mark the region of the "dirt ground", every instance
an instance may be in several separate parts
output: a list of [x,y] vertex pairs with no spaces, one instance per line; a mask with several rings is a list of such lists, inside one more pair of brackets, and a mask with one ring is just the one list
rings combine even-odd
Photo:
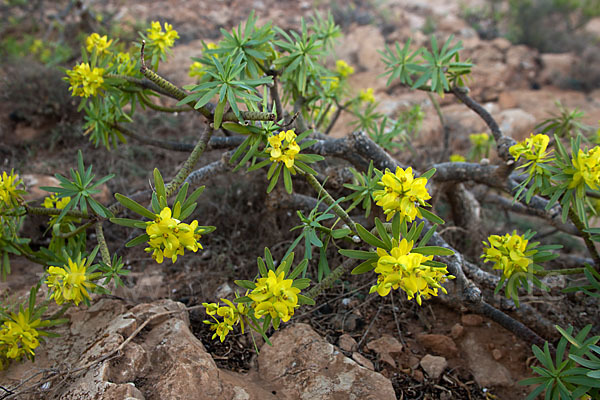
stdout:
[[[362,345],[388,334],[398,339],[405,348],[395,367],[381,361],[376,354],[363,348],[361,353],[375,364],[375,370],[392,380],[398,399],[512,399],[523,398],[529,390],[515,383],[530,376],[531,354],[530,345],[488,319],[465,324],[466,309],[451,308],[433,299],[421,307],[399,296],[382,297],[367,294],[372,281],[367,277],[344,276],[331,290],[317,299],[318,306],[301,308],[293,319],[307,323],[335,346],[342,334],[348,334]],[[217,300],[234,288],[234,279],[253,279],[256,274],[256,258],[268,246],[276,259],[282,256],[296,235],[288,230],[298,223],[294,210],[275,206],[265,193],[267,183],[260,173],[223,173],[206,182],[206,189],[191,219],[199,219],[200,224],[217,226],[217,230],[201,239],[205,251],[181,258],[177,263],[155,264],[141,248],[125,249],[123,244],[132,238],[130,230],[105,223],[105,233],[111,250],[122,256],[131,272],[125,283],[114,295],[132,305],[168,297],[189,306]],[[97,176],[114,173],[118,176],[107,184],[110,192],[129,194],[148,187],[152,169],[158,167],[168,180],[186,158],[186,154],[141,145],[131,141],[114,151],[94,147],[81,133],[82,117],[76,110],[76,102],[70,98],[61,72],[48,69],[33,60],[1,63],[3,93],[0,99],[0,161],[2,170],[16,169],[21,174],[52,175],[57,172],[64,175],[75,163],[76,149],[82,149],[87,163],[92,163]],[[76,27],[85,33],[115,21],[126,38],[135,39],[133,31],[142,21],[160,20],[172,23],[181,37],[177,46],[195,46],[198,39],[215,40],[220,37],[219,28],[231,29],[255,9],[260,21],[272,20],[284,28],[299,26],[299,17],[310,15],[315,4],[321,9],[331,9],[347,36],[360,26],[374,24],[384,31],[394,24],[371,2],[322,2],[261,0],[257,1],[112,1],[93,5],[93,12]],[[190,314],[193,330],[221,368],[242,372],[252,369],[256,362],[256,355],[248,335],[233,334],[223,343],[211,340],[204,313],[195,311]],[[184,113],[176,115],[143,112],[136,115],[136,131],[157,138],[193,143],[205,123]],[[430,351],[416,339],[421,333],[451,335],[457,323],[465,329],[455,340],[460,351],[447,357],[450,367],[439,382],[424,378],[422,371],[415,372],[415,362]],[[530,301],[544,315],[562,326],[570,322],[579,328],[598,319],[597,305],[577,296],[558,295]],[[487,351],[511,375],[512,384],[482,388],[473,380],[476,364],[465,355],[468,351],[465,346]],[[42,268],[23,261],[14,261],[12,274],[6,282],[0,283],[0,290],[7,298],[18,298],[42,275]],[[32,247],[47,245],[45,218],[27,219],[23,232],[33,239]],[[484,213],[490,222],[489,230],[506,222],[496,209],[485,209]],[[443,235],[455,247],[466,246],[455,231],[450,230]],[[199,167],[221,158],[220,150],[203,155]],[[429,139],[421,138],[414,143],[417,153],[425,153],[430,146]],[[174,72],[170,76],[180,84],[186,83],[187,63],[178,75]],[[440,215],[448,214],[448,204],[442,198],[435,208]],[[299,183],[294,187],[297,193],[312,194],[307,184]],[[337,265],[342,257],[331,249],[329,265]],[[348,194],[339,186],[331,189],[334,196]],[[578,255],[582,246],[573,242],[569,250]],[[399,88],[388,95],[405,95],[407,91]],[[176,71],[177,66],[170,63],[164,68],[167,72]],[[104,23],[92,18],[96,13],[105,15]],[[399,159],[410,161],[411,155],[398,154]],[[309,273],[314,275],[317,265],[311,265]],[[561,240],[558,233],[547,240]]]

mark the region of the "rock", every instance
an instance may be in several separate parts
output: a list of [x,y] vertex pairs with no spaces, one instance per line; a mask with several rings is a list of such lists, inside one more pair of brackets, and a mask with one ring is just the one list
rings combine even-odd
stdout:
[[562,84],[571,74],[572,66],[579,62],[577,57],[572,51],[567,53],[557,53],[541,54],[542,69],[539,75],[538,81],[542,84],[548,84],[558,86]]
[[507,51],[512,45],[512,43],[507,39],[503,37],[497,37],[491,41],[494,46],[499,50],[503,52]]
[[372,371],[374,371],[375,370],[374,365],[371,361],[358,352],[354,352],[352,355],[352,359],[358,363],[360,365]]
[[401,353],[403,348],[402,344],[396,339],[389,335],[383,335],[381,338],[368,342],[366,346],[368,350],[374,351],[378,356],[380,360],[385,362],[395,368],[396,367],[396,363],[392,355],[395,354]]
[[456,356],[458,352],[457,346],[451,338],[447,336],[438,334],[421,334],[417,336],[417,341],[422,345],[428,350],[436,354],[449,358]]
[[502,110],[507,109],[515,108],[517,107],[517,103],[515,99],[512,95],[510,91],[505,91],[500,94],[498,100],[498,104],[499,106]]
[[503,354],[501,350],[499,349],[494,349],[492,350],[492,354],[493,358],[497,361],[500,360],[503,356]]
[[460,338],[462,335],[464,331],[464,327],[460,324],[457,323],[452,326],[450,334],[451,338],[456,339]]
[[361,399],[395,399],[395,394],[391,382],[380,374],[359,366],[356,362],[346,357],[322,338],[307,324],[297,323],[275,333],[270,339],[274,346],[264,345],[261,350],[258,359],[259,370],[262,379],[281,388],[277,393],[277,399],[346,399],[350,398]]
[[489,351],[477,340],[475,333],[469,332],[462,341],[461,346],[462,351],[475,380],[481,387],[508,386],[512,385],[513,381],[507,368],[492,358]]
[[55,177],[47,175],[35,174],[25,174],[20,176],[24,183],[28,195],[24,196],[24,201],[41,200],[50,195],[50,193],[39,188],[43,186],[47,186],[58,187],[60,182]]
[[233,290],[230,285],[226,282],[225,282],[218,287],[215,292],[214,297],[216,301],[220,301],[220,299],[225,298],[226,298],[230,295],[233,294]]
[[482,325],[483,321],[483,317],[477,314],[466,314],[461,317],[461,321],[464,326],[472,326],[470,327],[478,326]]
[[423,382],[424,380],[424,376],[423,372],[417,369],[412,372],[412,377],[419,382]]
[[532,131],[536,124],[536,117],[521,109],[509,109],[501,111],[497,118],[498,123],[503,134],[511,137],[517,140],[527,137]]
[[598,38],[600,38],[600,17],[597,17],[592,19],[585,25],[584,30],[588,33],[597,37]]
[[420,364],[423,369],[427,374],[431,378],[435,380],[439,379],[445,368],[449,365],[444,357],[434,356],[428,354],[421,359]]
[[342,350],[350,352],[355,352],[357,349],[357,343],[355,339],[351,336],[348,334],[344,334],[339,337],[338,345]]

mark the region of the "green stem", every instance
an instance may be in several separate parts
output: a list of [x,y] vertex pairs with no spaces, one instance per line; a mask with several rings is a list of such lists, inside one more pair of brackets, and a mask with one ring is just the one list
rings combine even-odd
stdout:
[[338,279],[352,268],[356,260],[348,258],[339,266],[335,269],[326,277],[322,281],[316,285],[305,294],[304,295],[312,299],[313,299],[325,290],[331,287],[334,283]]
[[564,275],[583,274],[585,270],[585,268],[567,268],[565,269],[556,269],[548,270],[536,271],[534,274],[538,276],[559,275]]
[[101,220],[95,224],[95,229],[98,243],[100,247],[100,251],[102,260],[106,265],[111,266],[111,262],[110,255],[105,237],[103,231],[102,224]]
[[[183,90],[146,67],[144,60],[144,51],[145,41],[142,45],[141,54],[142,65],[140,71],[146,78],[155,84],[175,99],[181,101],[187,96],[187,93]],[[243,111],[240,113],[243,120],[251,120],[274,121],[276,117],[274,113]],[[208,107],[204,106],[197,109],[196,110],[211,120],[213,119],[213,114]],[[238,117],[233,112],[229,112],[223,115],[223,121],[238,121]],[[192,104],[188,104],[188,106],[194,108]]]
[[[38,215],[52,216],[56,215],[60,215],[63,211],[62,209],[52,208],[34,207],[26,206],[27,213]],[[92,216],[82,212],[74,210],[70,210],[72,211],[67,211],[65,215],[74,217],[83,218],[91,218]]]
[[327,205],[332,206],[332,210],[343,220],[354,233],[357,233],[356,227],[355,223],[346,212],[339,204],[335,204],[334,205],[335,201],[331,195],[324,188],[313,175],[305,173],[297,168],[296,170],[303,173],[308,182],[317,192],[319,197],[323,196],[324,201]]
[[184,112],[193,111],[193,109],[189,107],[168,107],[162,106],[155,104],[151,101],[143,96],[139,97],[143,104],[157,111],[171,113]]
[[43,266],[46,266],[47,264],[44,260],[36,258],[33,254],[30,254],[28,250],[23,249],[20,245],[13,243],[10,244],[17,249],[21,254],[23,256],[30,261],[39,264]]
[[579,231],[591,256],[594,261],[596,270],[600,273],[600,256],[597,250],[589,232],[586,232],[586,227],[571,206],[568,213],[569,218],[573,223]]
[[208,128],[206,134],[201,137],[188,158],[172,180],[166,186],[166,194],[167,198],[173,195],[177,189],[181,186],[190,173],[193,171],[195,165],[206,148],[209,141],[214,131],[210,128]]

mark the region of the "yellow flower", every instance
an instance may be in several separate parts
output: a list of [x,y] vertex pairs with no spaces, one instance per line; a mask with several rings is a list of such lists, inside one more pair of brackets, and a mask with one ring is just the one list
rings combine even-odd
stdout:
[[465,157],[459,154],[452,154],[450,157],[450,161],[453,162],[464,162],[466,161]]
[[112,44],[113,40],[108,40],[107,35],[101,36],[97,33],[93,33],[87,37],[86,42],[86,47],[87,51],[91,53],[95,47],[98,55],[104,53],[109,53],[108,48]]
[[152,257],[158,264],[163,263],[164,257],[172,259],[173,264],[177,259],[177,255],[184,255],[184,249],[195,252],[202,247],[198,240],[202,237],[198,228],[198,222],[196,219],[190,224],[183,223],[172,217],[172,213],[170,207],[164,207],[154,221],[150,221],[146,223],[146,232],[149,237],[148,246],[144,251],[152,253]]
[[159,48],[161,54],[165,54],[167,49],[168,49],[174,45],[174,41],[179,38],[177,31],[173,30],[172,25],[165,22],[164,25],[164,31],[163,31],[159,21],[155,21],[151,23],[151,28],[147,29],[148,35],[148,39],[152,41],[152,45],[153,45]]
[[523,236],[516,234],[516,230],[511,234],[505,234],[504,236],[492,235],[488,237],[489,244],[484,241],[484,253],[480,258],[484,258],[484,262],[494,262],[493,268],[498,269],[503,271],[502,277],[508,278],[516,272],[524,272],[528,271],[529,265],[533,263],[529,253],[527,250],[528,240],[524,239]]
[[362,102],[374,103],[375,101],[374,92],[372,88],[368,88],[365,90],[361,90],[359,94],[359,101]]
[[487,133],[483,133],[475,134],[477,133],[473,134],[470,134],[469,138],[473,146],[477,146],[479,147],[484,146],[488,143],[489,139],[489,135]]
[[96,95],[104,82],[103,76],[104,72],[104,68],[95,68],[91,69],[89,63],[81,63],[74,67],[73,70],[67,71],[68,78],[70,85],[69,90],[72,90],[72,96],[88,97]]
[[336,63],[336,70],[341,77],[345,78],[353,74],[354,74],[354,68],[350,66],[343,60],[337,60]]
[[448,292],[440,285],[448,279],[453,279],[455,276],[449,275],[446,267],[431,267],[423,264],[433,259],[433,255],[425,256],[419,253],[412,253],[413,241],[409,242],[404,238],[388,253],[385,249],[377,248],[377,254],[380,255],[374,272],[379,274],[377,284],[371,287],[370,293],[376,292],[381,296],[387,296],[391,290],[400,288],[406,292],[409,300],[415,297],[417,302],[420,306],[423,298],[428,299],[432,296],[437,296],[440,288],[444,293]]
[[292,172],[295,172],[293,168],[295,156],[300,152],[300,146],[295,142],[296,134],[292,129],[287,131],[282,131],[278,134],[274,134],[268,138],[269,147],[264,150],[270,155],[270,161],[279,162],[283,162],[288,169]]
[[325,76],[327,77],[323,77],[320,79],[321,85],[325,87],[325,89],[335,91],[339,86],[339,77],[335,76]]
[[[231,331],[236,324],[240,323],[242,333],[244,333],[244,323],[243,316],[247,315],[248,309],[243,303],[239,303],[236,307],[230,300],[225,299],[221,299],[225,304],[225,306],[221,306],[217,303],[202,303],[206,310],[206,313],[214,320],[204,320],[203,322],[210,325],[210,329],[215,331],[212,337],[214,340],[218,335],[221,342],[223,342],[228,333]],[[223,318],[221,322],[216,316]]]
[[68,263],[63,267],[50,266],[47,271],[49,275],[46,280],[46,283],[51,290],[52,288],[52,293],[50,297],[54,299],[58,305],[71,301],[77,306],[84,299],[91,300],[88,290],[92,290],[97,286],[91,281],[99,275],[97,274],[89,274],[85,265],[86,259],[76,262],[68,258]]
[[377,183],[385,189],[374,191],[373,197],[377,204],[383,208],[388,221],[399,211],[401,218],[411,223],[416,217],[422,218],[418,205],[423,206],[427,205],[426,200],[431,198],[426,188],[427,179],[423,177],[415,179],[411,167],[404,170],[398,166],[394,175],[387,169],[381,181]]
[[574,172],[572,180],[568,187],[569,188],[575,188],[585,184],[592,190],[597,190],[600,183],[600,147],[597,146],[588,151],[579,150],[577,156],[573,156],[572,161]]
[[22,184],[22,180],[11,170],[9,175],[5,170],[0,177],[0,210],[5,209],[9,209],[18,206],[22,200],[21,194],[25,192],[18,189],[18,185]]
[[293,279],[284,279],[284,272],[280,272],[277,276],[274,271],[269,270],[267,277],[258,278],[256,288],[247,296],[254,301],[253,306],[256,317],[260,318],[265,315],[269,314],[272,318],[280,318],[283,322],[287,322],[294,313],[294,309],[298,307],[298,296],[300,289],[293,287]]
[[535,135],[531,134],[529,138],[510,147],[510,154],[517,160],[522,157],[528,161],[518,168],[525,168],[530,166],[529,173],[530,175],[543,174],[544,170],[538,165],[552,160],[549,157],[552,152],[545,152],[549,143],[549,136],[542,134]]
[[200,79],[204,76],[206,72],[202,69],[204,68],[202,63],[197,61],[194,61],[190,66],[188,74],[191,77],[196,77]]
[[32,321],[29,308],[23,312],[22,310],[17,314],[11,312],[11,319],[4,322],[0,329],[0,356],[5,356],[6,358],[19,360],[24,356],[32,359],[35,354],[33,350],[39,346],[39,336],[40,334],[36,328],[41,325],[41,320],[37,319]]

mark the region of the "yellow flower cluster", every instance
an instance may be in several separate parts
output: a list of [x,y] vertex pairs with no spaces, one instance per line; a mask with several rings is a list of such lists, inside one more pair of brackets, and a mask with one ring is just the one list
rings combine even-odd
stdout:
[[17,314],[11,312],[11,319],[4,322],[0,328],[0,358],[20,360],[24,356],[32,359],[34,355],[34,349],[38,347],[39,343],[39,333],[36,328],[41,324],[41,319],[31,321],[29,308],[23,312],[22,310]]
[[343,60],[337,60],[336,63],[336,70],[339,75],[343,78],[345,78],[353,74],[354,74],[354,68],[349,65]]
[[268,138],[269,146],[264,150],[270,154],[270,161],[279,162],[284,162],[287,168],[293,171],[294,159],[296,155],[300,152],[300,146],[295,142],[296,134],[292,129],[287,131],[282,131],[278,134],[274,134]]
[[335,91],[339,86],[339,77],[335,76],[325,76],[320,79],[321,84],[326,90],[330,90]]
[[[206,73],[204,67],[202,63],[198,61],[194,61],[190,66],[188,74],[191,77],[196,77],[200,80]],[[205,47],[209,50],[213,50],[219,48],[216,44],[212,42],[208,42]],[[218,54],[211,54],[211,56],[216,57],[214,58],[219,58]]]
[[69,90],[72,90],[72,96],[88,97],[96,95],[104,82],[103,75],[105,71],[103,68],[91,68],[89,63],[82,63],[75,66],[73,70],[67,71],[70,85]]
[[385,188],[373,192],[373,197],[377,205],[383,208],[388,220],[390,220],[398,211],[402,219],[411,222],[417,217],[422,218],[421,213],[416,203],[422,206],[427,205],[426,200],[431,198],[426,188],[427,179],[423,177],[415,179],[411,167],[404,170],[398,166],[394,175],[387,169],[381,180],[377,183]]
[[374,103],[375,102],[374,91],[372,88],[368,88],[360,91],[359,96],[359,101],[362,102]]
[[486,145],[489,141],[489,135],[486,133],[473,133],[475,134],[470,134],[469,138],[472,145],[478,147],[482,147]]
[[144,250],[152,254],[152,258],[159,264],[163,262],[164,257],[171,258],[172,262],[176,262],[178,255],[184,255],[184,249],[195,252],[202,247],[198,240],[202,237],[198,231],[198,222],[196,219],[190,224],[183,223],[172,217],[172,213],[170,207],[164,207],[154,221],[147,222],[146,231],[150,238],[148,242],[149,246]]
[[204,68],[202,63],[197,61],[194,61],[190,66],[188,74],[191,77],[196,77],[200,79],[205,75],[205,71],[202,69]]
[[179,38],[177,31],[173,30],[172,25],[165,22],[164,25],[164,31],[163,31],[159,21],[155,21],[151,23],[151,28],[147,29],[148,35],[148,39],[151,40],[153,45],[159,48],[161,54],[165,54],[166,50],[173,46],[175,39]]
[[586,151],[579,149],[578,155],[572,158],[572,163],[575,171],[571,182],[568,187],[570,188],[574,188],[579,186],[585,184],[592,190],[597,190],[600,183],[600,147],[597,146],[588,151]]
[[[43,205],[44,208],[50,208],[63,209],[71,201],[71,197],[58,198],[55,192],[51,196],[47,196],[44,200]],[[79,222],[81,218],[66,216],[65,215],[61,221],[66,222],[72,221]],[[58,218],[58,215],[51,216],[49,224],[52,225],[55,223]]]
[[105,53],[109,53],[108,49],[114,40],[108,40],[107,35],[101,36],[97,33],[93,33],[87,37],[86,42],[86,47],[87,51],[91,53],[95,47],[98,55]]
[[549,141],[549,137],[544,134],[539,134],[535,135],[531,134],[529,138],[510,147],[509,152],[515,159],[517,161],[522,157],[528,161],[519,168],[524,168],[531,166],[530,171],[530,175],[543,173],[543,170],[538,165],[542,163],[550,161],[549,157],[551,152],[546,152]]
[[516,272],[526,272],[533,261],[530,257],[531,253],[527,251],[528,240],[524,239],[523,236],[516,234],[516,230],[511,234],[505,234],[504,236],[492,235],[488,237],[489,244],[483,241],[484,247],[484,253],[480,258],[484,258],[484,262],[495,262],[493,269],[498,269],[503,271],[503,277],[508,278]]
[[58,305],[71,301],[77,306],[84,299],[90,300],[90,296],[87,290],[92,290],[97,286],[91,281],[99,276],[98,272],[94,274],[89,274],[85,265],[86,259],[76,262],[69,258],[67,264],[63,267],[52,266],[48,268],[48,276],[45,282],[52,291],[51,297],[55,300]]
[[248,296],[254,302],[252,306],[255,316],[258,318],[268,314],[274,319],[279,318],[284,322],[288,321],[294,313],[294,309],[298,307],[298,296],[300,289],[293,287],[293,279],[284,279],[284,271],[276,275],[274,271],[269,270],[267,277],[259,278],[257,282],[256,287]]
[[465,162],[466,160],[467,159],[463,156],[459,154],[452,154],[450,157],[450,161],[453,162]]
[[[206,313],[215,321],[206,320],[202,322],[210,325],[210,329],[215,331],[212,337],[213,340],[218,335],[222,343],[229,332],[230,332],[237,323],[241,324],[242,334],[244,331],[244,325],[242,316],[247,314],[248,308],[246,304],[242,303],[238,303],[237,306],[227,299],[220,299],[227,305],[221,306],[217,303],[202,303],[206,310]],[[216,316],[222,317],[224,321],[220,321]]]
[[375,272],[379,274],[377,284],[371,287],[370,293],[376,292],[381,296],[387,296],[391,290],[400,288],[408,294],[408,301],[415,297],[417,302],[420,306],[423,298],[428,299],[432,296],[437,296],[440,288],[444,293],[448,292],[440,285],[448,279],[452,279],[455,277],[448,274],[447,267],[433,267],[422,264],[425,262],[433,259],[433,255],[427,256],[417,253],[411,253],[413,246],[413,242],[402,239],[398,245],[392,248],[390,253],[378,247],[377,252],[379,256]]
[[5,209],[9,209],[18,206],[22,199],[20,193],[24,192],[18,189],[18,185],[22,184],[22,180],[19,179],[17,174],[15,174],[12,170],[9,175],[5,170],[0,177],[0,210]]

